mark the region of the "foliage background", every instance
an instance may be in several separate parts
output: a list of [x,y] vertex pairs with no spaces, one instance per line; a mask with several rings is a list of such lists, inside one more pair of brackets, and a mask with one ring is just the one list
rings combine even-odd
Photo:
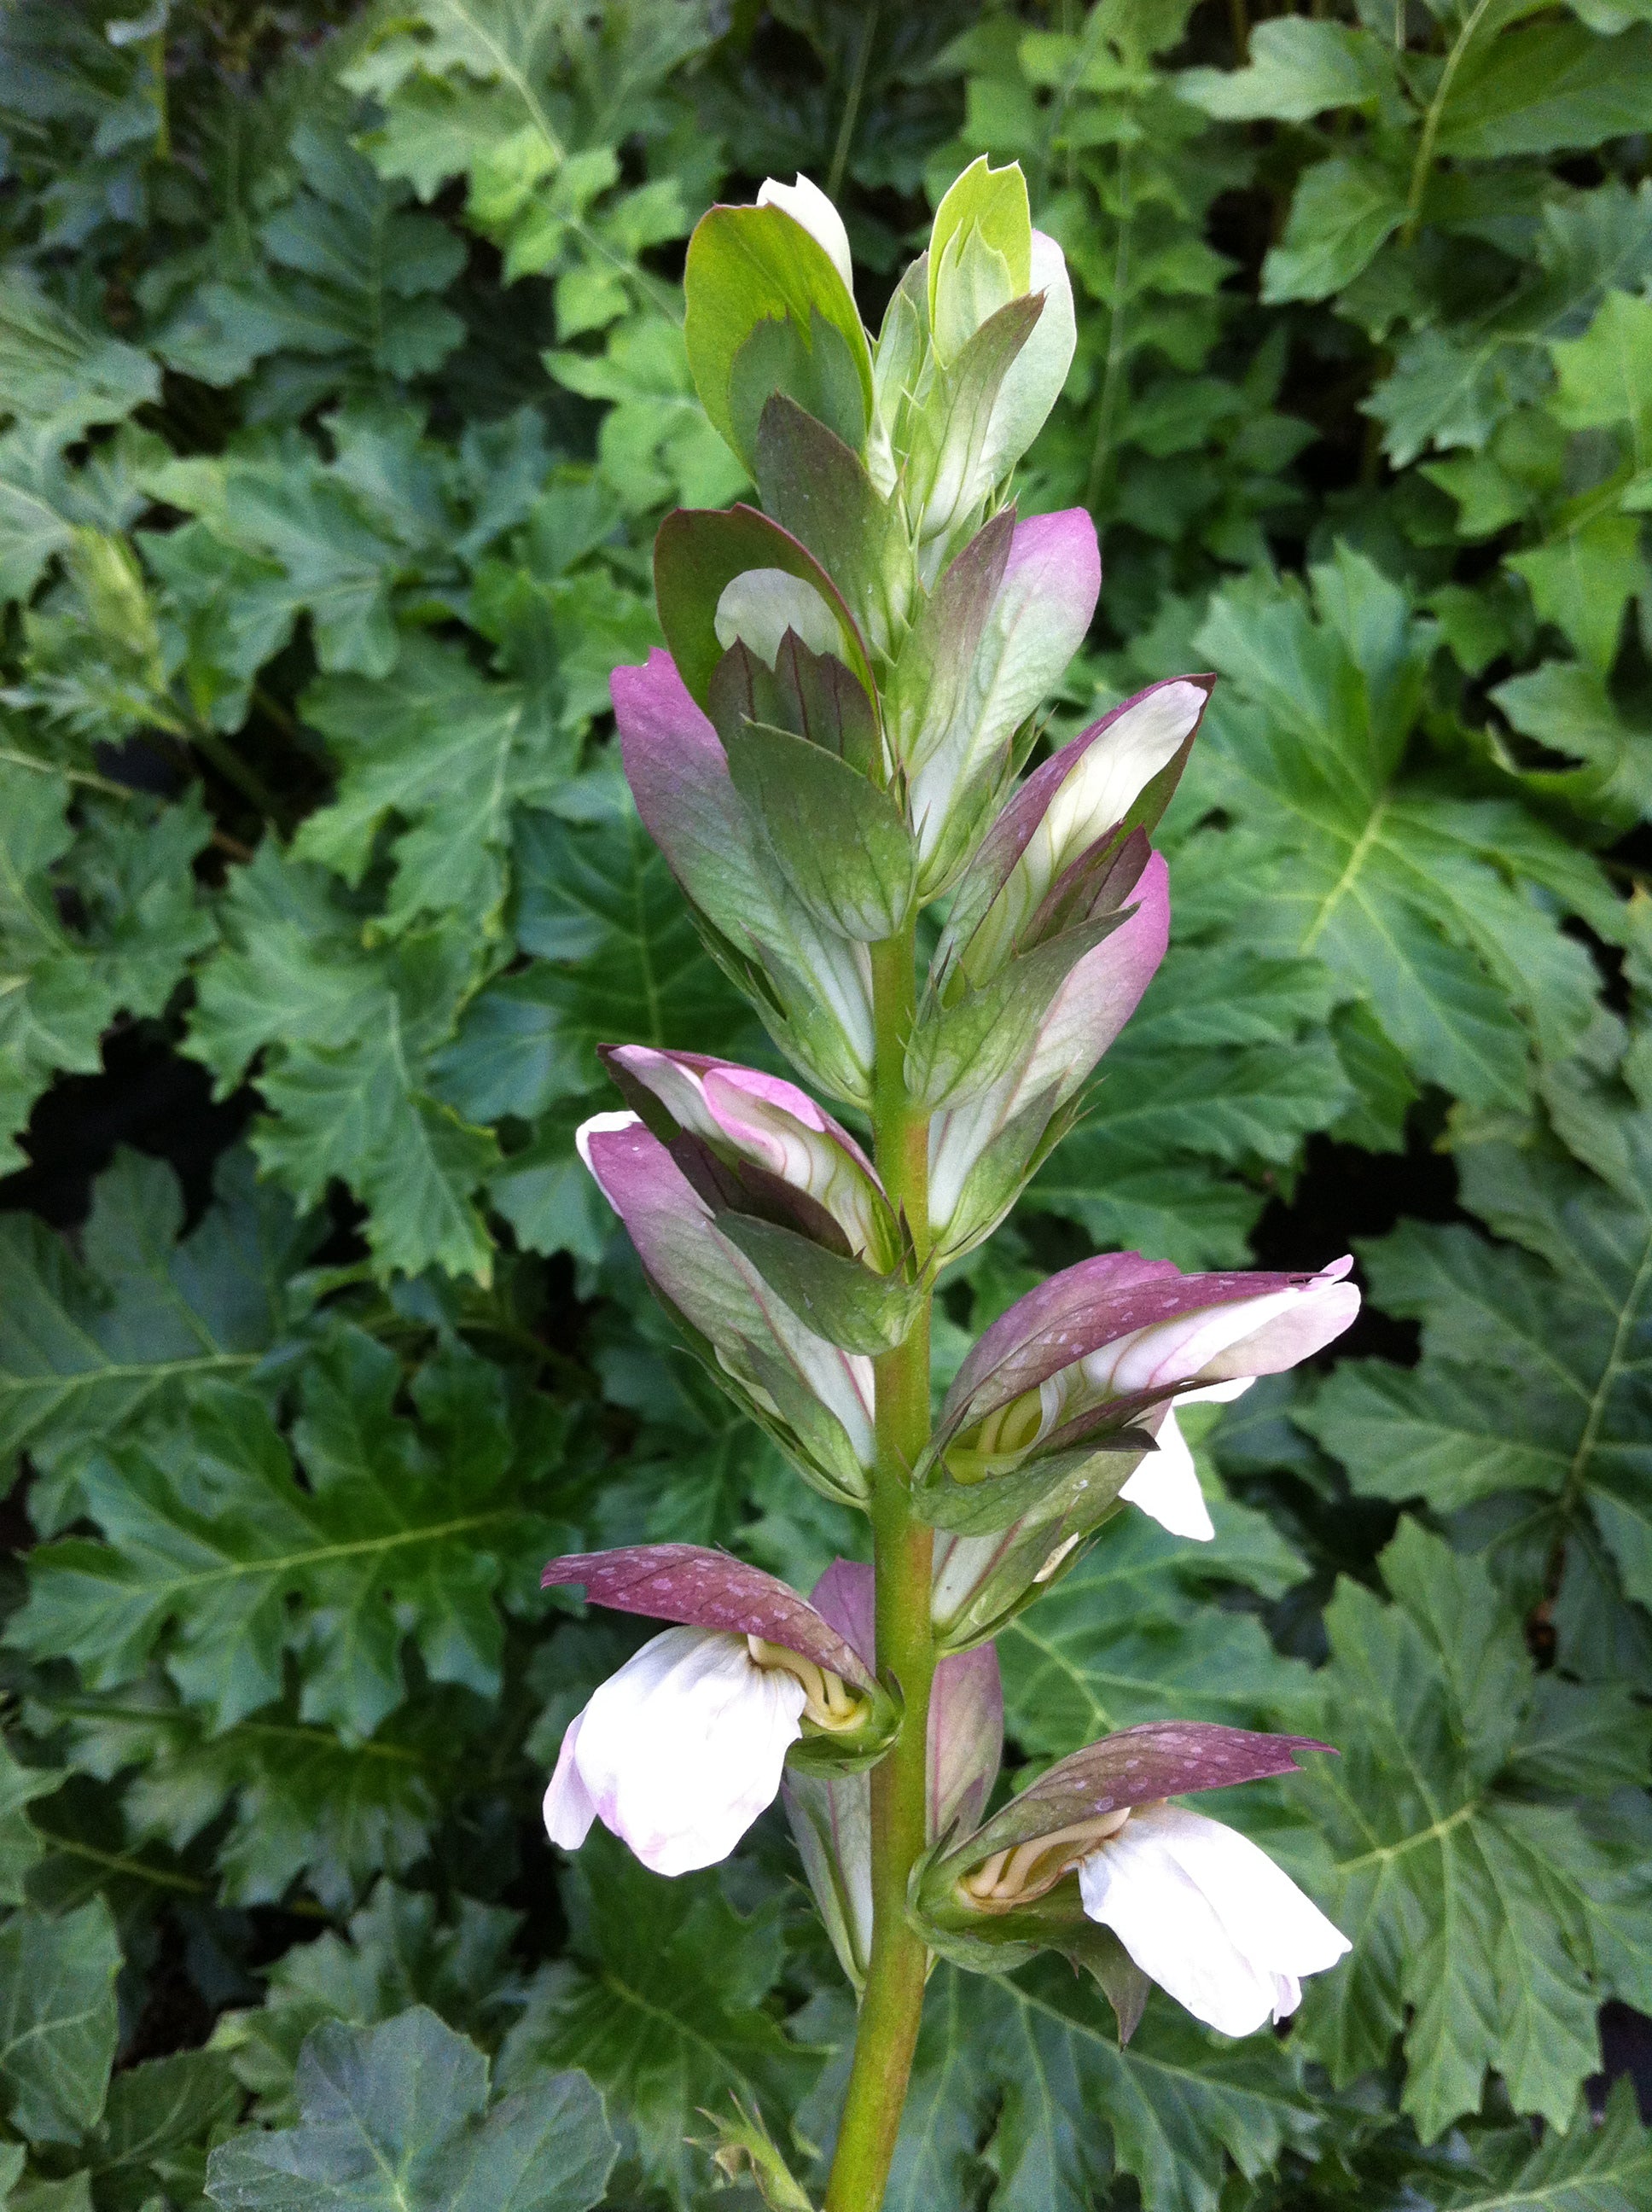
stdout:
[[331,2202],[323,2076],[405,2164],[399,2204],[589,2205],[648,2209],[708,2197],[698,2108],[755,2100],[801,2168],[829,2133],[847,2008],[776,1826],[723,1873],[659,1883],[602,1843],[557,1866],[536,1811],[562,1725],[636,1635],[537,1589],[550,1552],[645,1537],[719,1541],[805,1583],[857,1531],[803,1490],[671,1343],[570,1145],[600,1092],[598,1036],[763,1055],[634,820],[607,742],[606,672],[653,641],[647,547],[661,511],[740,489],[688,389],[676,281],[697,213],[801,165],[844,202],[872,313],[964,159],[1017,157],[1078,282],[1079,355],[1022,505],[1088,504],[1105,540],[1103,612],[1059,709],[1065,727],[1152,677],[1214,666],[1219,702],[1170,823],[1177,943],[1078,1134],[947,1297],[940,1364],[1042,1271],[1121,1243],[1191,1265],[1316,1265],[1355,1242],[1371,1310],[1326,1371],[1261,1385],[1205,1440],[1218,1540],[1194,1551],[1134,1517],[1004,1641],[1013,1763],[1166,1712],[1330,1733],[1340,1765],[1230,1801],[1357,1941],[1285,2038],[1225,2047],[1158,1998],[1123,2057],[1099,2000],[1054,1965],[997,1984],[938,1974],[893,2203],[1014,2212],[1507,2206],[1626,2212],[1652,2195],[1652,2148],[1620,2071],[1652,1996],[1652,907],[1642,886],[1652,792],[1652,11],[1643,0],[1356,0],[1248,23],[1244,0],[978,8],[829,0],[408,0],[375,15],[318,0],[15,0],[0,25],[1,1113],[0,1437],[12,1459],[0,1790],[0,2186],[27,2212],[197,2206],[210,2145],[278,2123],[298,2196],[244,2135],[213,2166],[221,2203]]

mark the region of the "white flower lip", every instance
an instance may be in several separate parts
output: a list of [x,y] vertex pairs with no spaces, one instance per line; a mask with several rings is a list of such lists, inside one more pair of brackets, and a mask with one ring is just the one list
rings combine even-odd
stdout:
[[779,1791],[787,1750],[799,1737],[806,1692],[795,1674],[754,1663],[744,1638],[722,1630],[676,1626],[654,1637],[597,1690],[567,1730],[543,1808],[550,1840],[567,1849],[577,1849],[598,1818],[652,1872],[672,1876],[724,1860]]
[[1331,1967],[1351,1948],[1348,1941],[1264,1851],[1234,1829],[1172,1803],[1143,1808],[1078,1868],[1081,1899],[1086,1917],[1113,1929],[1134,1963],[1195,2016],[1224,2033],[1238,2037],[1289,2015],[1300,2002],[1301,1978]]
[[1215,1533],[1191,1452],[1176,1419],[1178,1407],[1197,1402],[1228,1402],[1243,1394],[1255,1378],[1247,1377],[1184,1393],[1166,1406],[1156,1438],[1157,1452],[1146,1455],[1122,1486],[1119,1496],[1139,1507],[1173,1534],[1200,1541],[1212,1541]]
[[853,298],[853,279],[852,258],[847,231],[838,210],[827,194],[799,172],[790,186],[773,178],[766,179],[757,193],[756,206],[774,206],[799,223],[827,252]]

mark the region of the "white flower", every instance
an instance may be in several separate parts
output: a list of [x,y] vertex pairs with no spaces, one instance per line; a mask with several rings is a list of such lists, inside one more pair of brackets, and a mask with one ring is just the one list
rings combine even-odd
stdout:
[[1121,1828],[1082,1862],[1078,1873],[1086,1917],[1113,1929],[1134,1963],[1195,2016],[1230,2036],[1242,2036],[1293,2012],[1301,2000],[1300,1977],[1327,1969],[1351,1948],[1347,1940],[1264,1851],[1236,1832],[1203,1815],[1164,1802],[1137,1809]]
[[807,1692],[796,1674],[756,1663],[740,1634],[695,1626],[672,1626],[653,1638],[597,1690],[568,1729],[543,1806],[550,1840],[570,1850],[581,1844],[598,1818],[654,1873],[672,1876],[728,1857],[744,1832],[778,1794],[787,1750],[799,1737]]
[[852,297],[853,290],[853,266],[847,233],[835,205],[820,188],[799,173],[790,186],[772,178],[766,179],[757,193],[756,206],[774,206],[800,225],[822,246],[835,264]]
[[1229,1402],[1249,1389],[1255,1377],[1245,1377],[1184,1393],[1165,1408],[1157,1431],[1157,1452],[1146,1455],[1119,1491],[1121,1498],[1136,1505],[1173,1534],[1196,1540],[1211,1541],[1215,1534],[1191,1452],[1177,1421],[1177,1407],[1198,1402]]

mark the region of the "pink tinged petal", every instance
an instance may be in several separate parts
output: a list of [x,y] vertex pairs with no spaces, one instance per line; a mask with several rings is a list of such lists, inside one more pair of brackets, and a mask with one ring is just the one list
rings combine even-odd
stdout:
[[625,1224],[646,1271],[663,1296],[724,1355],[744,1344],[757,1344],[787,1361],[837,1419],[857,1459],[868,1465],[873,1450],[872,1364],[869,1359],[841,1352],[807,1329],[773,1293],[750,1262],[714,1228],[710,1212],[660,1142],[635,1117],[622,1126],[600,1130],[587,1123],[584,1157],[595,1179]]
[[577,1763],[577,1748],[584,1716],[577,1714],[564,1734],[556,1765],[544,1797],[543,1812],[548,1836],[552,1843],[566,1850],[576,1850],[584,1843],[596,1816],[596,1806],[584,1782]]
[[1345,1331],[1359,1314],[1362,1295],[1357,1285],[1344,1279],[1353,1262],[1346,1256],[1326,1269],[1291,1303],[1259,1324],[1246,1339],[1207,1358],[1200,1372],[1216,1381],[1282,1372],[1315,1353]]
[[1172,1534],[1201,1542],[1212,1540],[1215,1534],[1190,1450],[1181,1434],[1173,1408],[1165,1414],[1157,1435],[1157,1451],[1146,1455],[1122,1486],[1118,1495],[1144,1511]]
[[1260,1296],[1176,1316],[1111,1348],[1095,1365],[1108,1364],[1108,1388],[1114,1393],[1192,1380],[1225,1381],[1281,1371],[1307,1358],[1345,1330],[1359,1311],[1360,1292],[1343,1278],[1352,1261],[1345,1258],[1308,1281],[1270,1288]]
[[[1162,1328],[1217,1326],[1255,1333],[1254,1317],[1231,1323],[1225,1316],[1273,1300],[1279,1293],[1334,1285],[1340,1302],[1357,1294],[1339,1281],[1349,1262],[1339,1261],[1316,1277],[1260,1272],[1184,1274],[1172,1264],[1127,1253],[1100,1255],[1050,1278],[1005,1311],[981,1336],[958,1371],[943,1408],[941,1426],[950,1430],[987,1413],[1084,1360],[1097,1389],[1122,1393],[1113,1370],[1122,1353]],[[1313,1309],[1315,1332],[1335,1316],[1317,1303]],[[1339,1319],[1313,1348],[1348,1325]],[[1260,1349],[1270,1356],[1275,1335],[1271,1328]],[[1277,1370],[1258,1364],[1249,1375]]]
[[1162,854],[1152,854],[1133,894],[1134,912],[1074,966],[1053,1001],[1041,1027],[1032,1058],[1017,1081],[1014,1103],[1025,1103],[1054,1082],[1062,1098],[1071,1096],[1123,1029],[1156,972],[1168,946],[1169,916],[1168,868]]
[[875,1182],[873,1164],[851,1133],[800,1087],[782,1078],[708,1055],[635,1045],[602,1048],[604,1057],[657,1097],[680,1125],[704,1136],[750,1137],[770,1146],[774,1140],[762,1110],[774,1109],[801,1124],[805,1130],[827,1138]]
[[721,1551],[686,1544],[636,1545],[552,1560],[542,1572],[542,1587],[582,1584],[588,1601],[613,1609],[745,1637],[755,1636],[797,1653],[865,1691],[873,1687],[870,1656],[863,1662],[855,1644],[818,1608],[777,1578]]
[[590,1144],[594,1137],[626,1131],[640,1125],[640,1117],[634,1113],[620,1110],[600,1113],[587,1119],[575,1131],[574,1141],[577,1154],[611,1206],[613,1202],[592,1164]]
[[877,1202],[882,1188],[864,1153],[845,1130],[793,1086],[744,1069],[710,1070],[704,1078],[704,1099],[725,1139],[735,1149],[827,1207],[857,1251],[864,1252],[875,1241]]
[[1125,702],[1064,748],[1024,783],[990,831],[970,873],[1001,878],[1001,887],[971,946],[972,967],[994,963],[1065,868],[1120,824],[1145,786],[1172,760],[1194,732],[1207,702],[1212,678],[1181,678],[1157,684]]
[[681,1626],[658,1635],[594,1692],[583,1714],[574,1757],[596,1814],[653,1872],[673,1876],[726,1858],[754,1820],[778,1794],[787,1750],[799,1738],[805,1692],[790,1672],[755,1665],[741,1636]]

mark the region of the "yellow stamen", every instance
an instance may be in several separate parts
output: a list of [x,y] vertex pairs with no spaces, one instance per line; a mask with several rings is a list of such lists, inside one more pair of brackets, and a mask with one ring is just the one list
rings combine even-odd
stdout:
[[1038,1837],[1012,1850],[996,1852],[963,1878],[962,1887],[973,1903],[1000,1909],[1042,1896],[1099,1844],[1121,1831],[1130,1817],[1131,1808],[1121,1808]]
[[805,1690],[805,1716],[817,1729],[833,1733],[843,1732],[858,1725],[865,1711],[865,1701],[851,1692],[840,1677],[800,1654],[754,1635],[747,1635],[749,1656],[758,1667],[792,1673]]

